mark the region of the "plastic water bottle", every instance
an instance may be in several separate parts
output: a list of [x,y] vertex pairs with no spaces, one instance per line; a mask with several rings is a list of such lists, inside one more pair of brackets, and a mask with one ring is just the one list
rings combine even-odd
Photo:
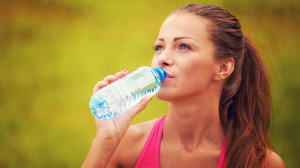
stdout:
[[90,102],[90,108],[92,112],[98,119],[103,120],[109,120],[114,118],[135,105],[140,102],[141,99],[147,95],[153,95],[157,93],[160,87],[161,83],[166,76],[166,72],[160,67],[156,68],[152,68],[144,66],[137,69],[129,74],[107,86],[99,90],[91,97]]

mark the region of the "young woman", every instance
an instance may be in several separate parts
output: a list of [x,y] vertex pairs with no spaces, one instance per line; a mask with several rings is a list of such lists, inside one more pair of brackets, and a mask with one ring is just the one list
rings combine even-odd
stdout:
[[[152,63],[152,67],[163,67],[168,75],[162,83],[159,91],[156,95],[159,99],[170,102],[168,115],[161,118],[130,126],[132,120],[136,114],[143,110],[151,99],[148,95],[140,103],[114,119],[106,121],[96,120],[97,133],[89,153],[82,167],[160,168],[190,167],[217,168],[285,168],[282,160],[272,149],[267,138],[267,134],[270,121],[271,101],[268,75],[259,54],[245,35],[243,35],[239,21],[226,10],[219,7],[210,5],[191,4],[182,7],[171,13],[164,22],[160,30],[155,46],[155,53]],[[113,76],[111,75],[96,84],[93,93],[127,74],[126,69]]]

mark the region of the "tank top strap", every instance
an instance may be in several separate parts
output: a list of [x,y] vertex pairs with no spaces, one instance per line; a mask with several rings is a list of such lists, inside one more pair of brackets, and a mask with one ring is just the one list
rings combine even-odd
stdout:
[[226,141],[226,137],[225,135],[224,140],[221,152],[219,159],[218,165],[217,168],[225,168],[226,166],[226,147],[225,149]]
[[159,168],[160,166],[159,159],[160,147],[162,135],[163,127],[166,116],[163,117],[158,119],[154,125],[150,133],[142,151],[134,168]]

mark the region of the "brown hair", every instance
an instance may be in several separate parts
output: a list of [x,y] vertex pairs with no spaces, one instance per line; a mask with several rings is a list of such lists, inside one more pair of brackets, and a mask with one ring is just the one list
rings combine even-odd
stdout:
[[236,167],[243,168],[266,167],[266,153],[268,148],[271,148],[267,136],[270,123],[271,105],[271,99],[269,79],[265,66],[258,52],[248,38],[243,35],[239,21],[226,10],[220,7],[211,5],[190,4],[173,11],[170,15],[181,13],[191,13],[202,17],[210,22],[208,29],[211,39],[215,46],[215,57],[219,60],[224,60],[230,58],[235,60],[234,70],[230,76],[225,80],[219,104],[219,112],[222,125],[226,135],[226,168]]

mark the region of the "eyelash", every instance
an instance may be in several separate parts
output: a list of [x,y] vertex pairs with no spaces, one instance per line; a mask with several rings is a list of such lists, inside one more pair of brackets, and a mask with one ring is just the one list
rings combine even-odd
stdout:
[[[188,51],[189,50],[191,49],[190,45],[183,43],[179,45],[180,49],[183,49],[180,47],[187,47]],[[184,48],[183,50],[185,50]]]
[[155,45],[157,46],[153,46],[153,49],[156,51],[160,50],[157,48],[161,47],[164,48],[160,45]]
[[[191,49],[190,45],[183,43],[182,42],[179,46],[180,49],[183,50],[190,50]],[[157,46],[153,46],[153,50],[157,51],[160,50],[162,49],[158,49],[161,47],[162,48],[164,47],[160,45],[155,45]],[[187,49],[182,49],[182,47],[187,47]]]

